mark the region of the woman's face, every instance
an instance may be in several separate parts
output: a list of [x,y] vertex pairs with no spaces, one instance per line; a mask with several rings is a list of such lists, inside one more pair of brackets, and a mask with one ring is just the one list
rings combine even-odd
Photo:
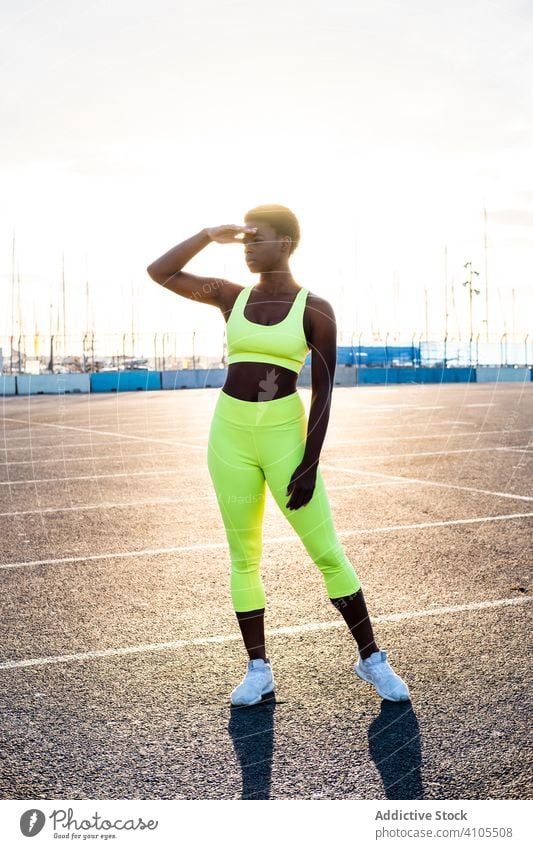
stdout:
[[282,245],[287,237],[278,236],[272,226],[266,222],[251,220],[244,220],[246,225],[257,227],[257,231],[252,234],[244,234],[243,242],[245,247],[245,259],[250,270],[255,273],[271,271],[278,267],[283,254]]

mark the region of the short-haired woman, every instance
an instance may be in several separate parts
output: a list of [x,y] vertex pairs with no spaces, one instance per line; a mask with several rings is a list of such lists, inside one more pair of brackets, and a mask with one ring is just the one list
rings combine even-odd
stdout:
[[[380,697],[393,701],[409,700],[409,688],[389,665],[386,651],[378,649],[359,579],[337,536],[318,461],[328,425],[336,361],[336,318],[329,302],[297,284],[289,268],[289,258],[299,242],[300,230],[296,216],[281,205],[263,205],[247,212],[244,225],[210,226],[173,248],[146,269],[153,280],[177,294],[220,309],[226,321],[228,368],[226,379],[217,399],[208,437],[208,467],[225,527],[231,562],[231,597],[249,659],[245,678],[231,693],[232,705],[255,705],[275,689],[272,667],[266,653],[264,627],[265,595],[260,573],[266,485],[323,576],[328,597],[345,620],[357,644],[360,658],[353,668],[360,678],[373,684]],[[244,244],[245,260],[251,272],[259,275],[259,283],[244,287],[226,280],[200,277],[183,271],[183,266],[211,242]],[[312,351],[312,396],[308,422],[296,382],[308,351]]]

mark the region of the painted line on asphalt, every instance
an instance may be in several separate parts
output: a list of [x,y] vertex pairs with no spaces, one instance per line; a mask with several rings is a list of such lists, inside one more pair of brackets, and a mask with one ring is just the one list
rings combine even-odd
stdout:
[[[444,438],[448,439],[474,435],[477,437],[486,435],[531,432],[533,428],[522,428],[518,429],[502,429],[486,431],[480,430],[457,433],[448,432],[433,434],[423,434],[417,433],[411,436],[402,435],[360,440],[340,440],[328,442],[328,445],[334,445],[349,444],[360,445],[384,442]],[[4,421],[15,421],[30,425],[60,429],[65,429],[94,434],[112,436],[120,439],[171,445],[189,447],[199,450],[205,450],[206,445],[205,441],[200,444],[146,437],[107,431],[101,431],[87,428],[34,421],[30,422],[25,420],[4,417]]]
[[[159,506],[167,504],[180,504],[184,502],[190,503],[192,499],[176,498],[161,498],[149,500],[140,500],[132,502],[102,502],[96,505],[78,505],[70,507],[59,507],[41,508],[29,510],[0,513],[0,518],[30,515],[38,515],[75,512],[116,509],[126,509],[130,510],[136,507]],[[198,497],[194,499],[195,502],[200,500]]]
[[171,455],[176,457],[176,451],[174,446],[174,450],[160,451],[150,451],[133,453],[129,453],[125,456],[117,453],[115,456],[109,454],[103,455],[93,455],[78,457],[66,457],[43,459],[35,459],[20,461],[4,461],[0,462],[0,467],[5,466],[7,467],[24,465],[39,466],[53,463],[62,464],[73,462],[79,462],[108,461],[117,457],[123,462],[126,460],[133,460],[142,457],[147,457],[151,458]]
[[[164,555],[189,551],[199,551],[227,549],[227,540],[216,543],[201,543],[171,547],[127,551],[94,555],[87,555],[0,564],[0,569],[20,568],[30,566],[40,566],[90,562],[91,561],[102,561],[114,559],[126,559],[130,557],[140,557]],[[528,512],[466,519],[446,520],[432,522],[385,526],[377,528],[367,528],[345,531],[337,531],[337,536],[344,538],[365,534],[396,532],[441,527],[448,527],[496,521],[503,521],[533,517],[533,512]],[[290,536],[264,538],[262,546],[293,543],[300,543],[304,547],[298,535],[294,534]]]
[[[0,466],[10,467],[14,466],[27,465],[35,466],[50,463],[64,464],[70,462],[79,462],[116,459],[119,456],[122,461],[136,459],[140,457],[147,457],[152,458],[171,455],[176,456],[176,451],[165,451],[163,452],[142,452],[125,456],[119,454],[114,458],[108,454],[99,456],[91,455],[87,457],[62,457],[43,460],[39,459],[34,459],[26,461],[16,461],[0,462]],[[529,444],[524,446],[495,446],[459,449],[452,449],[447,451],[415,452],[392,454],[365,455],[364,460],[380,460],[394,458],[437,456],[442,457],[463,453],[476,453],[490,451],[515,451],[527,453],[531,452],[532,448]],[[132,472],[62,478],[60,480],[81,480],[89,478],[95,479],[101,477],[105,478],[117,476],[158,474],[169,474],[168,470]],[[21,481],[0,481],[0,485],[32,484],[41,481],[30,479]],[[185,467],[188,472],[198,468],[197,465]],[[174,470],[174,474],[183,471],[184,467]],[[58,481],[57,477],[52,479],[41,479],[45,482],[49,480]]]
[[[489,446],[485,447],[473,447],[457,449],[429,451],[389,453],[363,455],[364,460],[402,459],[404,458],[429,457],[433,456],[438,457],[445,457],[458,454],[473,454],[485,452],[492,452],[500,450],[506,450],[506,447],[494,446]],[[519,446],[520,450],[527,450],[528,446]],[[359,457],[362,455],[359,452]]]
[[[42,478],[11,481],[0,481],[0,486],[19,486],[23,485],[30,486],[43,483],[61,483],[73,481],[82,481],[87,480],[95,482],[101,479],[143,476],[177,475],[184,470],[179,468],[160,470],[159,469],[147,471],[110,473],[106,474],[59,477],[40,479]],[[397,481],[387,481],[367,483],[355,483],[342,485],[328,484],[328,489],[349,489],[361,487],[383,486],[396,484],[400,484],[404,481],[399,480]],[[204,499],[211,496],[198,496],[198,498]]]
[[[156,651],[172,650],[213,643],[217,644],[243,640],[240,634],[221,635],[158,643],[145,644],[63,655],[7,661],[0,663],[0,669],[12,669],[33,666],[41,666],[54,663],[69,662],[82,660]],[[488,601],[474,602],[456,606],[440,607],[373,616],[372,623],[397,622],[433,616],[438,616],[508,606],[517,606],[526,604],[532,601],[533,597],[526,596],[521,598],[507,598]],[[344,621],[306,623],[301,625],[280,627],[265,630],[266,636],[291,635],[346,627]]]
[[[54,483],[63,483],[69,481],[81,481],[85,480],[96,481],[102,479],[126,477],[165,475],[178,475],[182,469],[174,468],[176,469],[160,469],[132,472],[124,472],[61,477],[47,478],[43,479],[41,478],[9,481],[0,481],[0,486],[7,486],[30,485],[53,482]],[[109,460],[109,457],[105,458],[100,458]],[[167,452],[173,454],[175,452]]]
[[71,426],[40,422],[33,420],[31,421],[16,419],[9,417],[3,417],[3,421],[13,421],[22,423],[33,426],[36,426],[90,433],[94,435],[112,436],[124,440],[131,440],[145,442],[151,442],[161,444],[173,445],[179,447],[181,446],[198,450],[203,450],[205,446],[198,446],[197,444],[167,440],[150,437],[144,437],[133,435],[107,431],[101,431],[90,428],[86,428],[77,426]]
[[[326,444],[331,445],[351,444],[358,445],[386,442],[443,438],[450,439],[466,436],[474,436],[478,437],[486,435],[517,433],[527,433],[532,432],[533,428],[521,428],[519,429],[502,429],[486,431],[480,430],[471,430],[467,432],[455,433],[446,432],[435,434],[422,434],[418,433],[411,436],[400,435],[396,436],[383,437],[375,439],[355,440],[338,440],[334,442],[328,440]],[[415,425],[420,428],[420,422]]]
[[391,481],[403,481],[407,483],[416,483],[436,487],[454,489],[488,495],[495,497],[499,497],[525,501],[533,501],[533,497],[519,494],[487,490],[479,488],[443,482],[399,476],[388,475],[384,473],[370,471],[359,469],[349,469],[328,463],[326,464],[319,464],[321,468],[329,471],[334,470],[355,474],[364,474],[388,479]]
[[[196,502],[211,501],[213,505],[218,504],[215,493],[210,493],[205,495],[197,495],[193,498],[186,497],[180,498],[163,498],[144,500],[139,500],[131,502],[103,502],[93,505],[83,505],[40,508],[35,509],[0,513],[0,518],[5,518],[17,516],[89,511],[93,510],[128,509],[139,507],[179,504],[185,503],[189,505]],[[369,483],[357,483],[338,485],[328,485],[328,491],[369,488],[375,488],[389,486],[400,486],[410,483],[406,481],[380,481]],[[57,483],[62,483],[66,480],[73,480],[70,478],[65,479],[52,479]]]
[[515,447],[507,446],[495,447],[497,448],[494,450],[524,453],[528,454],[533,452],[533,445],[529,445],[525,446],[517,446]]

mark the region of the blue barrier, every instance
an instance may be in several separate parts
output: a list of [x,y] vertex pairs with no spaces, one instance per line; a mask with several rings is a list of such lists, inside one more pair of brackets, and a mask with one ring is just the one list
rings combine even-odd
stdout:
[[[30,394],[63,394],[70,391],[106,392],[193,388],[222,387],[228,371],[220,368],[155,372],[140,370],[95,373],[90,375],[0,375],[0,395]],[[349,368],[345,367],[336,369],[335,386],[347,386],[377,384],[403,384],[475,382],[502,382],[506,381],[533,382],[533,367],[520,368],[504,367],[499,368],[449,367],[397,367],[389,368],[377,367],[371,368],[359,367]],[[301,371],[297,382],[298,386],[311,387],[311,369],[307,364]],[[85,380],[86,385],[78,385]]]
[[132,371],[109,372],[101,372],[90,374],[91,379],[90,384],[91,388],[91,392],[114,392],[142,390],[157,390],[161,389],[161,373],[144,370],[130,370]]
[[505,382],[518,382],[522,383],[530,381],[532,370],[524,367],[503,366],[501,367],[498,366],[494,367],[476,367],[476,382],[494,382],[498,383]]
[[0,374],[0,395],[14,395],[17,393],[16,380],[16,375],[6,375]]
[[440,383],[475,382],[475,368],[409,368],[359,368],[357,385],[374,384],[425,383]]
[[161,388],[165,390],[172,390],[186,388],[200,388],[221,387],[224,383],[227,372],[226,369],[219,368],[217,369],[187,369],[163,371],[161,374]]
[[413,366],[420,364],[420,348],[416,346],[385,346],[337,346],[337,365],[352,365],[394,367]]
[[40,375],[26,374],[21,374],[17,375],[17,395],[44,394],[53,394],[90,393],[90,379],[88,374],[72,373],[60,373],[58,374],[44,374]]

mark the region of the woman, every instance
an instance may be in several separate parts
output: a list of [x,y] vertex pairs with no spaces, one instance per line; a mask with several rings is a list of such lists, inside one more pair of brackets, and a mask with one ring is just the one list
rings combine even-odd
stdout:
[[[209,433],[207,460],[226,532],[231,560],[231,597],[249,659],[245,678],[231,693],[232,705],[254,705],[275,688],[271,664],[266,655],[264,629],[265,595],[259,571],[262,546],[261,537],[266,485],[323,575],[329,598],[344,618],[359,648],[359,660],[353,669],[360,678],[373,684],[382,697],[395,702],[409,699],[409,688],[390,666],[386,652],[376,645],[359,578],[337,537],[324,484],[318,463],[328,424],[336,361],[336,321],[329,302],[297,284],[289,268],[289,257],[298,245],[300,234],[297,219],[288,208],[277,205],[255,207],[245,215],[245,225],[225,225],[206,228],[167,252],[148,267],[149,277],[175,293],[219,308],[227,323],[228,369],[225,383],[219,393]],[[248,268],[259,276],[259,284],[244,287],[226,280],[199,277],[181,270],[193,257],[211,242],[243,244]],[[295,383],[308,351],[312,350],[312,397],[308,423]]]

